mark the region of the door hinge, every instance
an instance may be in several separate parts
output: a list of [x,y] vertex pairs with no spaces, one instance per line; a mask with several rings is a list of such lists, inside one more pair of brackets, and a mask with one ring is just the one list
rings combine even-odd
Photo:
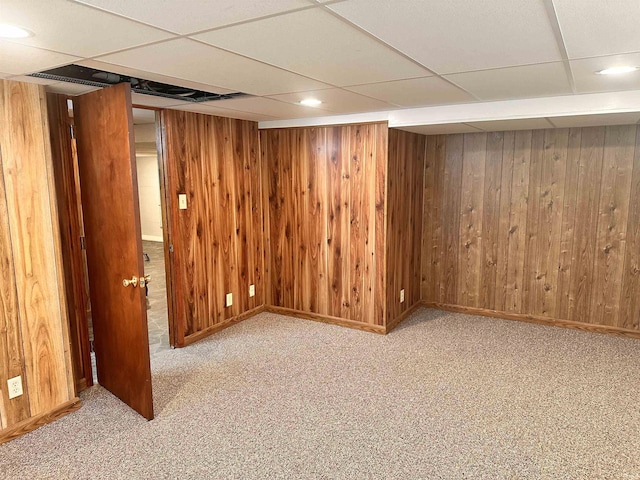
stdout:
[[169,247],[169,252],[172,253],[174,252],[174,249],[173,244],[170,244]]
[[72,139],[74,139],[76,138],[75,133],[75,129],[73,124],[70,124],[70,134]]
[[85,239],[85,237],[83,236],[80,237],[80,242],[81,250],[86,250]]

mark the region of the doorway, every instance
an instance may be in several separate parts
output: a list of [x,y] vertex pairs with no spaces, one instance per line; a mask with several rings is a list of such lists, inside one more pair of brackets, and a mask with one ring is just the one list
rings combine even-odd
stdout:
[[169,247],[165,246],[162,206],[162,199],[160,159],[157,140],[158,136],[156,114],[154,110],[133,107],[133,114],[136,165],[139,199],[139,207],[144,263],[144,275],[150,279],[146,286],[146,296],[149,337],[149,349],[152,363],[157,353],[170,349],[168,303],[166,281],[165,250]]

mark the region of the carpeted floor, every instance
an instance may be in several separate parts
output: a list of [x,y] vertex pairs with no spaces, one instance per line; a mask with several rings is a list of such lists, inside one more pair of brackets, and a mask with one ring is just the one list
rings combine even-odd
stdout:
[[0,447],[0,470],[3,478],[129,478],[319,479],[640,479],[640,344],[638,340],[421,309],[386,337],[378,335],[264,313],[184,349],[159,352],[152,360],[156,419],[148,423],[98,386],[81,395],[84,406],[75,413]]

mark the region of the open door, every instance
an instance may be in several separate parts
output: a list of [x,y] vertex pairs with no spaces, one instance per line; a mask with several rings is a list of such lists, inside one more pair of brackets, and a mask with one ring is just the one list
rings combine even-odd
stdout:
[[144,272],[135,160],[130,84],[119,84],[73,98],[74,118],[84,220],[86,249],[98,382],[131,407],[149,420],[153,418],[153,407],[144,280]]

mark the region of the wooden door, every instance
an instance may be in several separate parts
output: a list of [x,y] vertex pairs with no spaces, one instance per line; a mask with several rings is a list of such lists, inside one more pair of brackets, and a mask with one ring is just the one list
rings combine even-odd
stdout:
[[74,116],[86,242],[86,249],[98,382],[146,418],[153,419],[153,408],[145,293],[143,282],[132,282],[125,286],[123,280],[137,280],[144,275],[138,193],[136,173],[130,85],[120,84],[74,98]]

